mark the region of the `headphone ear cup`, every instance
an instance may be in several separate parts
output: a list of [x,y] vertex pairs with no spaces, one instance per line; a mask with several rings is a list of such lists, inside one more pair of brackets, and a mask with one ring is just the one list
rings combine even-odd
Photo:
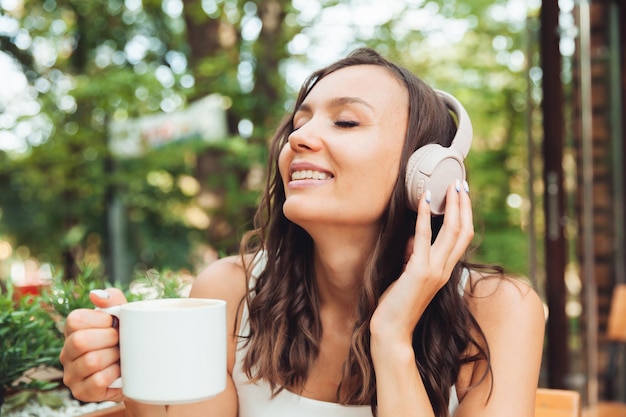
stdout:
[[449,185],[456,180],[465,180],[465,169],[463,163],[463,155],[453,148],[447,148],[434,143],[422,147],[415,151],[409,159],[405,178],[407,197],[407,202],[410,208],[416,211],[422,194],[428,189],[431,193],[430,207],[432,215],[440,215],[444,213],[446,192]]
[[433,147],[440,146],[435,144],[428,144],[418,149],[412,154],[407,163],[405,181],[407,196],[407,204],[412,210],[417,211],[418,204],[422,194],[426,191],[426,187],[428,180],[420,171],[419,165],[420,163]]

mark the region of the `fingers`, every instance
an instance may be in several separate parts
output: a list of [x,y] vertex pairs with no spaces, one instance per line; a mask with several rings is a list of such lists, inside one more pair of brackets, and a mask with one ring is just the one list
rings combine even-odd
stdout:
[[[449,213],[446,209],[444,223],[442,227],[444,233],[453,235],[454,247],[455,251],[453,253],[455,258],[460,258],[471,241],[474,235],[472,208],[469,196],[469,187],[466,181],[461,182],[457,181],[454,188],[456,192],[448,191],[451,195],[452,202]],[[453,262],[456,263],[458,259]]]
[[[71,312],[66,319],[65,328],[65,342],[59,357],[64,369],[64,383],[69,387],[76,398],[85,401],[104,401],[108,400],[121,401],[123,397],[121,390],[107,388],[120,375],[119,364],[119,335],[117,329],[113,327],[113,316],[103,311],[88,309],[79,309]],[[104,308],[125,303],[126,299],[121,291],[116,289],[95,290],[90,293],[90,299],[96,306]]]
[[[78,330],[94,328],[109,328],[113,326],[114,318],[109,314],[98,310],[82,309],[78,309],[71,312],[68,316],[66,320],[64,333],[66,337]],[[117,289],[112,288],[105,290],[92,290],[89,295],[90,299],[97,307],[104,308],[126,303],[126,299],[122,292]]]
[[91,374],[82,379],[76,379],[72,377],[77,373],[64,371],[64,384],[70,388],[74,397],[80,400],[92,402],[111,401],[121,401],[123,398],[122,390],[118,388],[108,388],[120,375],[119,363],[115,362],[110,365]]
[[[117,330],[111,327],[106,328],[85,328],[71,332],[67,337],[60,355],[60,359],[64,369],[64,382],[72,391],[76,398],[86,401],[102,401],[121,396],[121,393],[107,388],[120,375],[119,364],[119,350],[117,346],[119,339]],[[105,313],[96,311],[97,315],[108,315]]]
[[472,210],[471,203],[468,192],[469,189],[466,182],[457,181],[447,189],[445,214],[442,227],[433,245],[433,252],[437,258],[438,262],[442,263],[445,271],[450,273],[454,266],[463,255],[474,235]]
[[465,248],[469,245],[474,237],[473,210],[472,212],[471,200],[469,194],[469,185],[465,180],[462,185],[463,187],[463,192],[459,195],[460,201],[460,207],[461,233],[465,240]]
[[454,266],[463,255],[474,235],[472,212],[467,183],[459,181],[449,185],[446,195],[446,201],[445,214],[442,227],[432,245],[431,240],[432,236],[430,210],[427,197],[429,193],[425,193],[418,207],[418,214],[416,223],[415,240],[413,244],[413,255],[419,259],[422,266],[429,265],[433,272],[448,277]]
[[104,290],[100,289],[90,291],[89,297],[96,307],[103,308],[109,307],[126,303],[127,301],[122,291],[116,288],[109,288]]
[[111,315],[102,311],[86,309],[78,309],[78,310],[71,311],[66,320],[64,332],[66,337],[68,337],[73,333],[79,330],[98,328],[112,328],[113,324],[113,319]]
[[[121,393],[107,388],[120,375],[119,364],[119,350],[117,346],[119,339],[117,330],[111,327],[106,328],[85,328],[71,332],[67,337],[60,355],[60,360],[64,368],[64,382],[72,391],[75,396],[84,401],[101,401],[121,395]],[[106,313],[94,312],[99,314],[106,315]]]
[[[89,351],[71,361],[67,361],[65,356],[62,361],[64,365],[64,382],[71,384],[79,384],[88,378],[92,377],[103,372],[112,366],[117,368],[119,359],[119,349],[112,347],[108,347],[102,349]],[[116,377],[114,373],[106,386],[108,386]]]
[[60,355],[61,362],[65,364],[76,360],[80,357],[90,352],[117,346],[119,339],[118,331],[112,327],[106,328],[100,328],[84,329],[75,331],[66,336],[65,342]]
[[422,196],[418,204],[418,213],[416,221],[415,238],[413,242],[413,254],[419,254],[424,259],[428,259],[430,252],[432,234],[431,225],[431,216],[430,203],[431,193],[428,189]]

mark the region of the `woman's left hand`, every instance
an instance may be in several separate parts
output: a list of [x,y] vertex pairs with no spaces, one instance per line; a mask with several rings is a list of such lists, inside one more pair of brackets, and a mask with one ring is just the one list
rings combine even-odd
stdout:
[[424,311],[437,292],[444,286],[449,279],[454,267],[464,254],[474,235],[472,212],[467,183],[458,181],[449,186],[446,195],[445,215],[442,228],[431,246],[431,211],[425,195],[420,200],[414,238],[410,239],[407,248],[407,261],[403,273],[384,293],[371,319],[370,328],[372,336],[380,336],[380,340],[391,341],[400,337],[402,342],[410,343],[413,331]]

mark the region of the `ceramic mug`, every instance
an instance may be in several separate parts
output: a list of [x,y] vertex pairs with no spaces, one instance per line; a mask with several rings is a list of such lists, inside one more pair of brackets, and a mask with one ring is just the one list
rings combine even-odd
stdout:
[[121,387],[125,396],[142,403],[151,404],[179,404],[195,402],[211,398],[225,389],[227,372],[226,321],[226,302],[222,300],[193,298],[175,298],[138,301],[103,309],[102,310],[119,318],[119,336],[121,375],[110,387]]

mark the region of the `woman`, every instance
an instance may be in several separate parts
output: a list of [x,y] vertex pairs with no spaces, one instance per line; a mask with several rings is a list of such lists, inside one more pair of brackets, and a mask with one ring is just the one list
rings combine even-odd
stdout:
[[[300,92],[293,113],[281,124],[272,142],[268,180],[255,221],[257,228],[242,243],[242,256],[225,258],[210,265],[196,280],[189,296],[226,299],[229,323],[234,332],[228,346],[228,383],[225,392],[210,400],[189,405],[151,406],[126,400],[128,415],[171,416],[372,416],[389,417],[410,416],[532,416],[541,358],[544,319],[542,305],[536,293],[523,282],[504,276],[499,268],[481,268],[461,260],[474,235],[468,186],[459,178],[447,187],[444,217],[431,217],[428,189],[417,203],[417,214],[408,207],[404,180],[408,159],[414,151],[431,142],[449,146],[456,131],[455,122],[439,95],[408,71],[393,64],[370,49],[359,49],[344,59],[311,75]],[[85,401],[124,400],[120,390],[107,388],[119,374],[117,336],[109,315],[98,311],[77,310],[67,318],[65,346],[60,357],[65,369],[64,380],[76,397]],[[120,292],[111,289],[91,294],[95,304],[102,307],[125,302]]]

